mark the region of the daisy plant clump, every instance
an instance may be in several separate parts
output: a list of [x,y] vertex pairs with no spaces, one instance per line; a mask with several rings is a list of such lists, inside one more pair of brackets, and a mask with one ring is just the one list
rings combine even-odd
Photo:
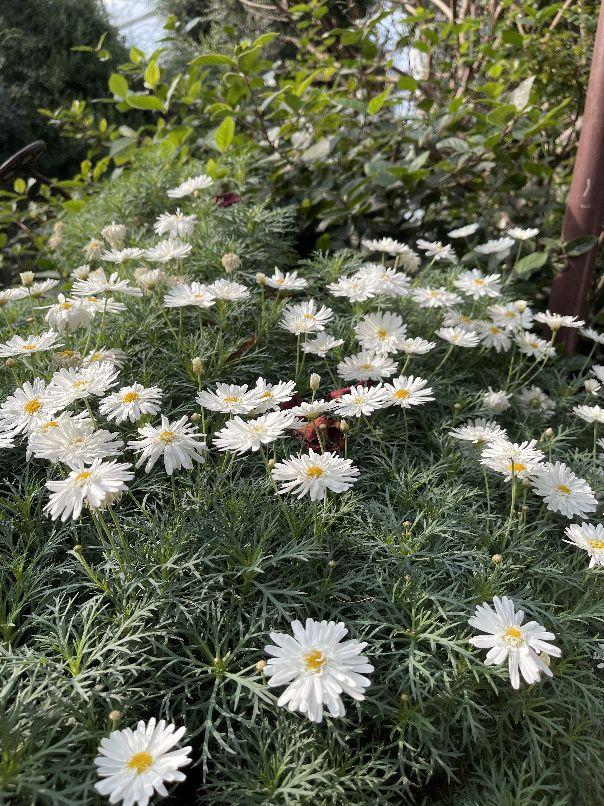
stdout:
[[[498,802],[507,793],[523,804],[604,800],[601,677],[601,571],[604,560],[601,368],[596,353],[603,340],[596,323],[560,316],[518,290],[514,265],[540,238],[532,229],[513,227],[494,233],[475,221],[454,220],[409,242],[402,232],[360,233],[359,248],[295,258],[293,213],[256,202],[242,164],[222,158],[219,169],[155,156],[111,179],[76,212],[67,211],[52,256],[59,279],[28,274],[0,293],[2,394],[0,401],[1,520],[0,607],[0,801],[86,804],[96,800],[141,806],[167,794],[180,803],[325,803]],[[581,365],[560,355],[559,333],[580,328],[595,350]]]

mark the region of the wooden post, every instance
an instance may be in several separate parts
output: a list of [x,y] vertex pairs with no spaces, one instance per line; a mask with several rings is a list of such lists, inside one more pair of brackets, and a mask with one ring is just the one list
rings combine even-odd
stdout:
[[[566,242],[582,236],[600,236],[603,228],[604,208],[604,0],[602,0],[597,27],[580,137],[571,184],[568,196],[561,240]],[[587,310],[587,300],[591,287],[598,245],[578,257],[569,257],[567,270],[556,276],[552,284],[548,306],[553,312],[574,315],[584,318]],[[565,343],[566,350],[570,352],[575,349],[579,336],[575,329],[562,329],[558,339]]]

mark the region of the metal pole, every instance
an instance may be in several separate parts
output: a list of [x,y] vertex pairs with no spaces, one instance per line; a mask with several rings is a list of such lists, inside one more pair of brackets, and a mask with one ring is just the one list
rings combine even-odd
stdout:
[[[603,229],[604,207],[604,0],[601,4],[595,40],[580,137],[571,184],[568,196],[562,234],[563,241],[567,242],[579,237],[592,235],[599,237]],[[567,270],[556,276],[552,284],[549,301],[549,309],[558,313],[575,315],[583,318],[587,310],[587,299],[592,283],[592,277],[598,249],[597,245],[588,251],[576,257],[569,257]],[[575,329],[563,329],[559,337],[569,353],[575,348],[579,337]]]

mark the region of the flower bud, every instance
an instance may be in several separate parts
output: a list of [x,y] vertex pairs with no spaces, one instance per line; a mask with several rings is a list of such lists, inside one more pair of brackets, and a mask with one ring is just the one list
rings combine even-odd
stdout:
[[8,358],[5,362],[5,365],[10,368],[11,367],[15,366],[17,363],[16,359],[12,358]]
[[87,279],[90,273],[90,264],[82,264],[74,269],[71,273],[71,276],[76,279]]
[[19,274],[22,284],[25,286],[29,286],[34,282],[35,276],[34,272],[30,271],[26,271]]
[[327,423],[323,422],[322,422],[318,424],[318,427],[320,431],[324,432],[326,431],[328,427]]
[[233,272],[238,270],[241,266],[241,261],[238,255],[234,253],[225,253],[221,258],[221,262],[223,266],[226,273],[229,274]]
[[412,522],[411,522],[407,520],[405,521],[404,521],[402,525],[407,531],[412,526]]
[[258,272],[256,275],[256,281],[259,285],[264,286],[266,281],[266,276],[264,273]]
[[200,376],[204,374],[204,365],[202,359],[199,357],[194,357],[191,362],[191,366],[192,372],[196,375]]
[[321,379],[320,375],[316,373],[312,373],[310,376],[309,384],[311,391],[317,391],[320,385]]
[[108,715],[108,720],[114,723],[119,721],[121,719],[122,715],[121,711],[114,709]]
[[491,559],[492,562],[496,565],[502,563],[503,559],[502,555],[500,554],[494,554]]
[[76,544],[73,549],[73,551],[77,554],[81,554],[83,550],[83,548],[81,544]]
[[590,394],[596,394],[600,388],[600,383],[595,379],[586,379],[584,382],[584,387],[586,392]]
[[190,415],[190,420],[195,423],[200,421],[202,418],[201,419],[201,414],[197,412],[194,413]]
[[345,434],[349,432],[350,428],[349,423],[345,420],[341,420],[339,423],[339,427],[341,432]]
[[551,439],[554,435],[554,430],[550,427],[548,427],[543,433],[543,438],[546,439]]
[[113,222],[101,230],[101,235],[113,249],[121,249],[124,244],[126,231],[126,227],[124,225]]
[[272,458],[271,458],[267,463],[269,470],[271,470],[275,467],[276,463],[276,459]]
[[255,667],[258,672],[262,672],[268,663],[265,660],[261,659],[256,663]]
[[400,698],[403,703],[407,703],[409,700],[410,699],[408,694],[406,693],[402,693],[400,696]]
[[334,568],[337,564],[335,560],[331,559],[332,560],[329,560],[327,564],[330,569]]
[[551,659],[548,653],[542,651],[539,656],[539,659],[543,662],[545,666],[549,668],[551,664]]
[[457,402],[456,402],[453,407],[453,409],[457,412],[461,410],[462,408],[463,407],[461,403]]

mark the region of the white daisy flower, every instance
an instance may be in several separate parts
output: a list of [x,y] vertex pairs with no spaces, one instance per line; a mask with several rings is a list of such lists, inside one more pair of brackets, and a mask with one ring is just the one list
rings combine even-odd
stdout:
[[130,463],[106,462],[96,458],[88,467],[83,464],[73,465],[67,479],[46,481],[46,486],[50,493],[49,500],[43,510],[54,520],[59,518],[65,523],[70,517],[75,520],[79,518],[85,502],[92,510],[102,507],[108,497],[127,489],[126,483],[134,478]]
[[281,381],[274,384],[269,383],[264,378],[259,377],[256,382],[254,390],[257,396],[257,402],[254,410],[254,414],[261,414],[271,410],[279,409],[280,404],[290,401],[296,392],[296,388],[295,381]]
[[549,327],[552,332],[557,332],[561,327],[579,329],[586,323],[582,320],[579,320],[576,316],[572,316],[553,313],[548,310],[544,312],[539,312],[534,315],[535,321],[545,324]]
[[436,343],[417,337],[404,339],[400,346],[401,351],[409,355],[417,354],[419,355],[426,354],[436,347]]
[[136,281],[145,291],[150,292],[157,290],[164,286],[167,282],[168,275],[161,269],[149,269],[143,268],[140,270],[136,270],[134,273]]
[[260,393],[255,389],[249,390],[248,385],[232,385],[218,382],[214,392],[206,391],[201,391],[196,398],[196,402],[203,408],[228,414],[247,414],[253,411],[260,403]]
[[28,292],[26,288],[20,287],[15,288],[11,288],[0,290],[0,308],[9,302],[18,300],[26,298],[28,296]]
[[436,331],[436,335],[453,345],[466,348],[474,348],[480,343],[480,339],[478,335],[475,331],[469,331],[459,327],[453,327],[447,328],[443,327]]
[[159,235],[166,235],[170,238],[180,240],[188,237],[193,233],[197,219],[195,215],[185,215],[178,207],[175,213],[164,213],[158,216],[154,224],[154,231]]
[[510,349],[512,342],[510,332],[492,322],[484,321],[477,321],[475,324],[475,329],[483,345],[488,348],[493,348],[497,353],[506,352]]
[[421,308],[450,308],[462,302],[462,298],[457,294],[450,292],[444,287],[433,288],[429,287],[419,287],[412,290],[411,295],[414,302]]
[[367,279],[376,286],[377,292],[380,296],[393,297],[400,297],[407,296],[410,292],[410,281],[407,276],[393,268],[383,266],[380,264],[367,264],[352,276],[360,280]]
[[507,440],[507,432],[496,423],[482,418],[478,418],[473,421],[469,421],[462,426],[452,429],[448,434],[457,440],[469,442],[481,447],[490,442],[497,440]]
[[120,313],[126,309],[126,304],[117,301],[112,297],[99,297],[92,295],[83,298],[82,303],[88,310],[94,314],[100,313],[101,315],[106,314],[111,314]]
[[324,331],[320,331],[314,339],[308,340],[302,345],[302,351],[306,353],[313,354],[323,358],[325,357],[329,351],[345,343],[343,339],[337,339]]
[[493,600],[494,609],[486,602],[476,607],[474,616],[468,620],[470,625],[484,634],[470,638],[469,642],[477,648],[489,650],[486,656],[485,665],[500,665],[507,660],[512,687],[517,690],[520,686],[520,673],[528,684],[539,682],[541,673],[553,677],[550,667],[538,656],[543,652],[552,657],[561,657],[561,650],[550,642],[555,640],[555,635],[533,620],[523,625],[525,614],[521,609],[516,613],[513,601],[505,596],[500,598],[495,596]]
[[371,380],[378,381],[391,376],[396,372],[397,364],[385,353],[378,353],[364,350],[354,355],[346,357],[338,364],[337,371],[338,375],[345,380],[350,381],[354,380],[359,381]]
[[279,290],[291,292],[304,290],[308,286],[308,282],[304,277],[299,277],[297,271],[286,272],[286,273],[281,272],[279,268],[275,267],[273,276],[265,276],[265,285]]
[[199,434],[193,425],[187,422],[186,415],[177,420],[170,422],[166,416],[162,415],[160,425],[156,427],[149,424],[137,428],[141,438],[128,442],[128,449],[141,454],[134,467],[139,467],[146,462],[144,470],[149,473],[159,458],[163,457],[164,466],[168,475],[182,468],[189,469],[193,468],[193,462],[205,462],[205,454],[207,447],[205,443],[205,434]]
[[501,238],[487,241],[486,243],[475,246],[474,250],[480,254],[487,255],[496,254],[508,251],[515,243],[514,239],[509,237],[503,237]]
[[161,241],[153,247],[145,251],[144,255],[146,259],[153,262],[166,263],[175,260],[181,260],[188,256],[192,250],[191,244],[185,243],[171,237]]
[[461,328],[467,331],[477,330],[478,320],[456,309],[452,309],[444,312],[442,323],[444,327],[456,327]]
[[600,365],[593,365],[591,369],[592,374],[597,378],[600,383],[604,383],[604,366]]
[[440,242],[432,242],[422,239],[418,239],[416,244],[419,249],[425,252],[426,256],[432,258],[437,261],[447,260],[453,263],[457,263],[457,257],[451,245],[444,245]]
[[162,797],[169,795],[164,783],[185,781],[186,776],[178,769],[189,764],[191,747],[173,749],[186,732],[184,726],[176,730],[174,724],[168,724],[163,720],[156,724],[155,718],[151,718],[148,723],[140,721],[135,732],[128,728],[110,733],[109,737],[103,738],[94,762],[101,780],[94,785],[100,795],[107,796],[112,804],[123,802],[125,806],[146,806],[155,792]]
[[518,401],[521,409],[527,413],[537,412],[546,417],[550,416],[554,413],[555,407],[555,403],[540,387],[533,385],[534,386],[522,390],[518,396]]
[[425,404],[435,399],[432,393],[432,389],[427,386],[427,381],[421,378],[412,376],[402,376],[393,379],[391,383],[385,384],[384,389],[387,395],[387,406],[396,406],[406,409]]
[[271,632],[270,637],[274,644],[265,646],[265,652],[272,656],[264,668],[264,674],[270,678],[269,687],[288,685],[278,700],[278,705],[292,712],[297,711],[305,715],[312,722],[321,723],[325,705],[332,717],[344,717],[345,709],[340,695],[346,694],[358,701],[363,701],[365,689],[372,683],[366,675],[374,670],[367,657],[361,653],[368,644],[352,639],[342,642],[348,631],[343,623],[322,621],[318,622],[308,618],[304,627],[297,619],[291,623],[293,635]]
[[101,396],[110,388],[116,384],[119,371],[113,364],[107,361],[103,361],[99,364],[94,364],[80,369],[72,368],[63,368],[54,373],[46,390],[46,397],[50,405],[55,407],[55,410],[65,408],[75,401],[93,396]]
[[361,241],[362,247],[372,252],[376,251],[386,253],[395,256],[399,254],[404,253],[409,250],[408,246],[389,237],[385,237],[380,239],[365,239]]
[[132,287],[129,280],[120,278],[117,272],[111,273],[108,278],[104,270],[100,269],[91,274],[86,280],[79,280],[75,282],[72,287],[72,293],[77,296],[85,296],[87,297],[102,293],[115,293],[138,297],[142,296],[142,290],[137,287]]
[[231,302],[236,302],[248,298],[250,295],[248,288],[244,285],[231,280],[219,279],[210,284],[208,288],[215,298]]
[[596,406],[581,405],[573,407],[573,413],[581,419],[588,423],[595,423],[600,424],[604,423],[604,409],[597,405]]
[[361,417],[362,415],[369,416],[375,411],[385,407],[387,399],[386,393],[381,383],[374,387],[365,387],[361,385],[351,387],[351,391],[341,396],[336,402],[335,412],[340,416],[347,417]]
[[494,304],[487,307],[488,316],[499,326],[511,330],[530,329],[533,323],[533,315],[531,310],[527,303],[523,300],[519,300],[511,302]]
[[544,458],[544,454],[536,448],[536,440],[519,443],[514,443],[504,439],[495,439],[484,447],[481,457],[481,464],[503,475],[506,481],[518,478],[522,479],[531,476],[538,470],[539,466]]
[[88,326],[94,317],[96,311],[80,299],[67,299],[63,294],[59,294],[57,303],[49,307],[44,320],[53,328],[60,332],[67,330],[73,332],[79,328]]
[[558,512],[570,519],[576,516],[583,518],[597,510],[598,503],[589,484],[571,471],[566,464],[559,462],[554,463],[546,463],[533,470],[531,477],[534,492],[545,500],[547,508],[553,512]]
[[91,271],[91,266],[87,263],[81,265],[77,267],[70,273],[70,277],[74,279],[86,279],[90,275]]
[[350,277],[342,277],[336,282],[334,282],[326,285],[331,294],[337,297],[345,297],[351,302],[363,302],[376,296],[380,291],[379,285],[375,277],[358,275]]
[[403,322],[402,317],[397,314],[389,312],[377,312],[368,314],[361,319],[355,327],[354,331],[357,339],[363,349],[370,350],[377,352],[394,353],[400,350],[401,345],[405,338],[407,327]]
[[91,238],[86,245],[82,249],[87,260],[92,260],[98,257],[104,249],[104,244],[100,240],[95,238]]
[[287,307],[284,312],[280,324],[281,327],[295,335],[320,331],[324,330],[326,325],[333,316],[333,310],[325,306],[318,307],[314,299],[310,299],[305,302]]
[[146,387],[139,383],[122,387],[117,391],[112,393],[99,402],[99,412],[109,420],[115,420],[117,425],[125,421],[136,422],[144,415],[151,415],[159,413],[161,400],[163,393],[162,389],[156,386]]
[[468,237],[474,234],[479,228],[479,223],[473,223],[452,230],[447,233],[448,237],[456,239],[457,238],[463,238]]
[[50,291],[56,288],[59,284],[60,280],[50,279],[46,279],[46,280],[35,282],[25,289],[22,289],[23,292],[19,298],[24,297],[28,295],[33,298],[39,298],[46,295]]
[[194,306],[202,308],[208,308],[215,304],[215,296],[207,285],[196,282],[189,283],[185,283],[174,286],[164,297],[164,306],[172,308],[190,306]]
[[125,241],[126,231],[125,225],[116,223],[114,220],[111,224],[105,227],[101,231],[101,235],[112,248],[118,249],[122,248]]
[[230,451],[240,454],[250,451],[256,452],[264,445],[270,444],[281,437],[295,422],[295,417],[290,410],[269,412],[251,420],[245,421],[237,416],[227,422],[223,428],[215,434],[214,443],[220,451]]
[[127,247],[129,248],[114,249],[108,250],[101,254],[100,259],[106,262],[109,262],[117,264],[122,264],[129,261],[138,259],[145,254],[145,250],[135,247]]
[[46,384],[42,379],[36,378],[32,383],[26,382],[9,396],[0,407],[0,430],[4,432],[12,432],[16,434],[33,431],[42,424],[51,419],[59,407],[52,405],[48,400],[46,394]]
[[36,458],[46,459],[52,462],[62,462],[71,466],[90,464],[95,460],[118,454],[124,445],[118,434],[103,430],[96,430],[91,419],[75,416],[69,412],[64,412],[57,418],[53,427],[49,427],[47,423],[30,435],[28,443],[28,452]]
[[118,348],[107,348],[99,347],[86,355],[82,361],[82,365],[86,367],[95,364],[106,362],[113,364],[116,368],[121,368],[124,364],[126,360],[126,356],[125,352]]
[[337,493],[345,492],[353,486],[359,476],[359,472],[350,459],[343,459],[331,452],[315,453],[311,448],[309,453],[298,457],[293,457],[276,464],[272,471],[273,480],[281,484],[279,494],[293,493],[298,499],[310,494],[311,501],[323,500],[328,490]]
[[516,334],[516,342],[520,351],[524,354],[539,360],[551,357],[555,355],[555,347],[550,343],[530,332],[523,331]]
[[331,400],[317,399],[309,402],[305,401],[301,402],[298,406],[293,407],[288,411],[296,417],[300,417],[309,420],[313,420],[325,413],[334,410],[337,404],[337,400]]
[[580,525],[576,524],[572,524],[566,527],[565,533],[570,540],[565,541],[587,551],[590,559],[589,568],[598,567],[604,567],[604,526],[601,524],[593,524],[584,522]]
[[601,388],[600,382],[594,378],[595,379],[589,378],[584,380],[584,388],[587,394],[597,395],[597,394]]
[[489,385],[488,391],[483,394],[482,403],[484,408],[497,413],[501,413],[508,410],[512,405],[508,402],[513,395],[502,390],[493,390]]
[[168,189],[167,194],[169,198],[183,198],[190,195],[197,195],[201,190],[205,190],[213,184],[212,178],[204,174],[202,174],[186,180],[174,188]]
[[535,237],[539,234],[539,229],[535,228],[530,228],[524,229],[517,227],[513,227],[508,229],[508,235],[515,240],[519,241],[523,241],[531,239]]
[[586,327],[588,328],[581,328],[579,332],[583,336],[588,339],[600,345],[604,344],[604,335],[592,328]]
[[37,335],[30,334],[25,338],[17,335],[0,345],[0,358],[4,358],[21,355],[29,356],[41,352],[57,348],[62,345],[57,341],[58,337],[58,333],[52,329]]
[[462,272],[454,281],[453,285],[465,294],[475,300],[484,297],[494,298],[501,296],[501,289],[500,274],[490,274],[486,275],[478,269],[474,269]]

